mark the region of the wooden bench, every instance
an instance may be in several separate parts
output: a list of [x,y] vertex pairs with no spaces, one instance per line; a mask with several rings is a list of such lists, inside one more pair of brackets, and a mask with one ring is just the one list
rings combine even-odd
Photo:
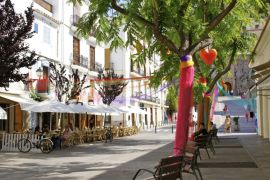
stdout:
[[168,157],[161,159],[159,165],[155,167],[155,171],[153,171],[146,169],[139,169],[134,176],[133,179],[134,180],[138,177],[139,177],[140,173],[145,172],[146,172],[153,175],[144,179],[166,180],[174,180],[178,179],[178,178],[182,180],[182,171],[183,157],[179,156],[171,156],[169,157]]
[[[182,168],[182,172],[184,173],[188,173],[193,174],[196,178],[196,180],[198,180],[200,176],[200,179],[203,180],[203,178],[197,162],[197,157],[199,153],[199,148],[197,147],[195,142],[189,141],[188,141],[187,145],[186,143],[184,158],[184,162]],[[197,170],[198,174],[196,172]]]
[[[199,148],[200,149],[205,149],[209,159],[210,159],[210,155],[208,151],[208,147],[212,152],[214,154],[215,154],[214,145],[213,147],[212,140],[212,136],[209,134],[207,135],[196,136],[195,139],[196,144]],[[201,160],[201,156],[199,152],[199,156]]]

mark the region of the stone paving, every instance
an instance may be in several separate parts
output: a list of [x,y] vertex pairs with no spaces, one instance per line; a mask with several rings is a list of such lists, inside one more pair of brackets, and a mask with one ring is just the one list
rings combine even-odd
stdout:
[[[109,179],[124,180],[130,180],[138,168],[146,168],[150,169],[154,167],[162,157],[171,155],[172,151],[174,134],[171,133],[171,127],[159,128],[156,135],[153,130],[142,132],[138,135],[116,139],[111,143],[104,143],[86,144],[71,148],[53,152],[49,154],[35,153],[14,153],[0,152],[0,179],[57,179],[84,179],[105,180]],[[269,152],[270,146],[269,142],[258,137],[256,134],[233,133],[231,134],[220,134],[221,142],[215,145],[216,155],[212,155],[210,160],[203,149],[201,152],[203,159],[199,161],[204,179],[209,180],[245,179],[248,180],[254,179],[265,180],[270,179],[270,154]],[[195,179],[194,175],[184,174],[184,180]]]
[[[0,179],[7,180],[25,179],[29,180],[44,179],[69,179],[73,180],[77,179],[82,180],[86,179],[101,180],[131,180],[138,168],[144,168],[151,169],[158,163],[161,158],[172,154],[174,134],[171,131],[171,125],[158,129],[156,135],[153,129],[146,131],[142,131],[137,135],[120,138],[115,139],[112,143],[88,143],[74,147],[56,151],[49,154],[35,153],[31,152],[25,154],[19,153],[0,152]],[[270,144],[268,140],[258,137],[255,133],[255,125],[254,121],[246,122],[244,118],[240,118],[240,132],[224,133],[219,133],[220,139],[220,144],[215,144],[216,156],[210,153],[211,157],[209,160],[204,150],[201,150],[202,158],[199,162],[204,180],[266,180],[270,179]],[[196,178],[192,175],[184,174],[183,176],[185,180],[192,180]],[[222,131],[222,125],[223,117],[215,121],[221,124],[220,131]]]

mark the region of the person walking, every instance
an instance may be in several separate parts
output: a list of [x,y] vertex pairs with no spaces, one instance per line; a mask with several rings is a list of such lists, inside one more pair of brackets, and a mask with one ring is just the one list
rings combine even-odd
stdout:
[[232,123],[231,124],[231,119],[229,115],[227,115],[224,123],[224,132],[226,133],[230,132],[228,133],[231,133],[231,127],[232,129],[231,125]]
[[228,110],[228,108],[226,104],[225,103],[223,110],[224,115],[226,115]]

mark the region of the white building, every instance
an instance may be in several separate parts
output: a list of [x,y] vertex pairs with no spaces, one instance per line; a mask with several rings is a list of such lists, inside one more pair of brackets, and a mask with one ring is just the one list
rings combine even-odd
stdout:
[[[34,25],[33,23],[34,36],[28,41],[31,49],[35,50],[40,57],[39,61],[29,71],[28,85],[26,87],[22,82],[11,84],[8,92],[1,90],[0,97],[0,106],[8,107],[8,113],[9,123],[0,120],[0,131],[7,131],[9,132],[22,130],[35,125],[28,125],[29,118],[26,113],[22,111],[18,105],[28,100],[29,94],[29,87],[38,93],[37,95],[42,97],[42,99],[55,98],[54,87],[50,84],[49,79],[50,70],[49,66],[49,62],[59,63],[65,66],[70,73],[72,69],[78,69],[81,74],[87,74],[88,79],[86,85],[90,85],[90,79],[96,78],[98,68],[107,67],[114,64],[115,73],[124,74],[125,78],[149,76],[154,70],[155,66],[158,67],[157,60],[148,61],[144,68],[144,74],[137,69],[131,68],[130,59],[131,49],[119,49],[115,52],[111,52],[104,47],[96,44],[95,38],[91,36],[87,39],[76,36],[76,24],[81,16],[87,11],[87,6],[75,6],[65,0],[11,0],[15,5],[15,12],[22,13],[33,3],[34,15]],[[123,105],[141,106],[147,110],[148,114],[144,115],[130,114],[112,117],[115,124],[124,119],[124,125],[129,126],[136,125],[146,127],[150,127],[150,125],[160,125],[164,118],[164,107],[165,91],[156,92],[148,87],[148,79],[142,79],[139,81],[130,81],[123,94],[118,97],[118,101],[121,97],[124,101]],[[100,103],[98,93],[92,88],[83,90],[80,97],[80,101],[87,103]],[[75,115],[75,118],[68,115],[63,117],[68,121],[73,120],[75,127],[82,127],[88,124],[84,121],[90,118],[83,115]],[[33,117],[38,119],[40,126],[44,125],[51,114],[44,112],[41,116],[34,115]],[[95,121],[95,125],[102,126],[103,124],[102,116],[97,116]],[[57,125],[58,114],[52,114],[53,123]],[[43,77],[38,77],[36,71],[40,68],[43,72]],[[135,98],[141,92],[143,98]],[[121,37],[125,38],[126,34],[122,32]]]
[[[144,129],[163,125],[165,121],[165,114],[166,110],[165,101],[167,90],[166,86],[165,88],[160,87],[156,89],[151,88],[149,85],[150,82],[149,79],[152,73],[159,67],[160,63],[160,59],[157,55],[151,59],[147,59],[145,65],[140,65],[136,62],[132,62],[131,58],[131,54],[136,52],[135,48],[132,47],[128,48],[120,48],[115,51],[111,51],[109,58],[105,57],[105,66],[113,66],[113,68],[117,74],[123,74],[125,79],[128,83],[128,84],[124,91],[112,104],[116,105],[123,105],[132,107],[135,106],[145,110],[148,114],[142,114],[130,113],[123,116],[113,116],[112,119],[115,124],[121,122],[126,126],[132,126],[136,125]],[[127,34],[121,30],[120,37],[125,41],[127,38]]]

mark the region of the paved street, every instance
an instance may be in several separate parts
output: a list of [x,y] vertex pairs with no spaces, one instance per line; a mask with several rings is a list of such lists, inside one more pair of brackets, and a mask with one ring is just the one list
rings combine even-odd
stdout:
[[142,132],[138,135],[116,139],[111,143],[104,143],[86,144],[59,151],[55,151],[49,154],[35,153],[29,153],[25,154],[21,153],[6,153],[0,152],[0,175],[1,179],[50,179],[54,178],[63,179],[108,179],[113,175],[119,179],[129,179],[139,167],[150,167],[156,163],[160,157],[169,155],[173,151],[169,147],[173,137],[170,128],[165,128],[154,134],[154,130],[150,131]]
[[[115,139],[112,143],[104,143],[100,142],[80,145],[75,147],[53,152],[49,154],[35,153],[31,152],[26,154],[20,153],[16,153],[0,152],[0,175],[1,179],[58,179],[84,179],[105,180],[109,179],[126,180],[131,179],[137,169],[142,168],[152,169],[158,162],[161,158],[172,154],[174,134],[173,135],[171,126],[158,128],[156,135],[153,129],[146,131],[142,131],[137,135],[124,137]],[[219,125],[221,133],[219,133],[220,139],[220,143],[215,145],[216,155],[211,155],[211,159],[208,158],[204,150],[200,150],[203,158],[199,162],[204,179],[209,180],[239,180],[243,179],[248,180],[263,180],[270,179],[270,172],[268,169],[270,166],[270,143],[266,140],[259,138],[255,133],[255,125],[254,120],[247,122],[242,116],[240,119],[240,132],[222,133],[224,116],[218,114],[219,108],[217,108],[214,118],[216,123]],[[184,174],[184,180],[195,179],[194,175]],[[235,109],[240,108],[230,105],[231,109]],[[219,107],[223,107],[222,103]]]
[[[138,168],[153,168],[158,162],[160,158],[172,154],[172,144],[173,136],[171,132],[171,127],[165,127],[158,130],[156,135],[153,131],[143,131],[138,135],[121,138],[115,140],[111,143],[104,143],[86,144],[71,148],[59,151],[55,151],[50,154],[34,153],[29,153],[25,154],[19,153],[12,153],[0,152],[0,175],[1,179],[79,179],[87,179],[104,180],[109,179],[126,180],[131,179]],[[216,145],[216,155],[208,159],[205,152],[201,151],[203,159],[200,162],[201,169],[204,179],[210,180],[225,179],[223,180],[240,179],[259,179],[264,180],[270,178],[270,172],[266,169],[270,167],[270,156],[269,151],[270,145],[268,141],[260,139],[254,134],[245,134],[227,134],[221,138],[221,142]],[[185,179],[195,179],[193,175],[184,175]]]

